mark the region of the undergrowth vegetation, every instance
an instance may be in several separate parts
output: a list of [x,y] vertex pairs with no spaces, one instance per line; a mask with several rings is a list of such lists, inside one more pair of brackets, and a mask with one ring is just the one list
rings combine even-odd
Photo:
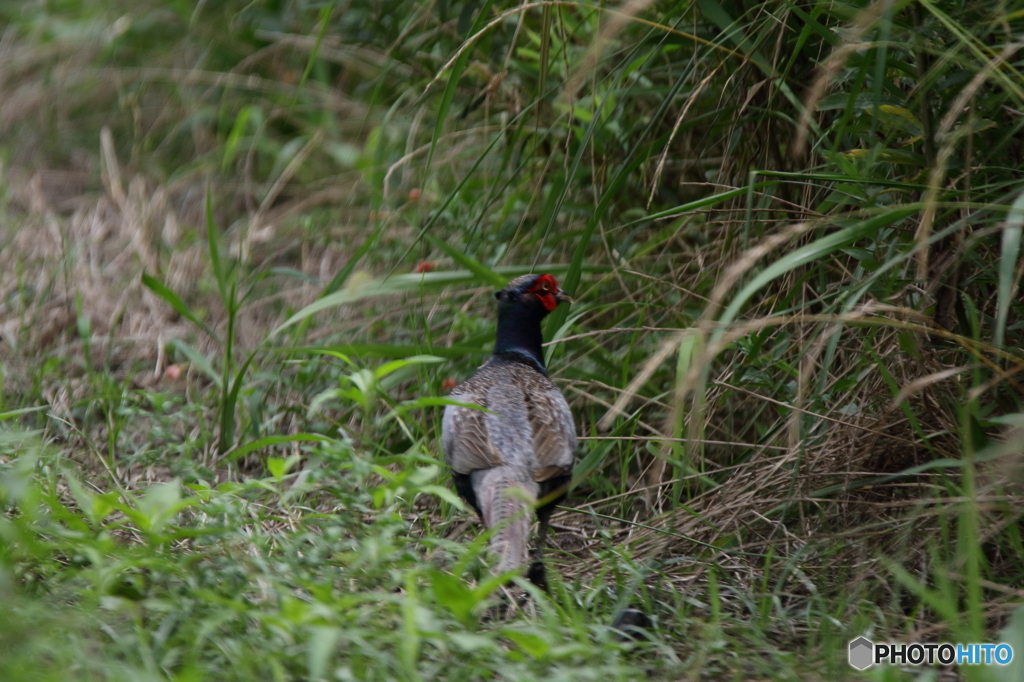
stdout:
[[[1024,679],[1024,539],[1022,228],[1024,224],[1024,6],[1020,2],[712,0],[594,2],[45,0],[0,5],[0,559],[0,680],[603,680]],[[493,289],[526,272],[550,272],[575,299],[546,320],[548,368],[570,402],[581,440],[571,496],[553,518],[550,595],[492,578],[483,530],[450,489],[438,444],[444,395],[487,357],[494,337]],[[1017,650],[1013,667],[851,669],[846,643],[862,634],[876,641],[1010,642]],[[609,625],[629,605],[652,617],[644,635],[630,640]]]

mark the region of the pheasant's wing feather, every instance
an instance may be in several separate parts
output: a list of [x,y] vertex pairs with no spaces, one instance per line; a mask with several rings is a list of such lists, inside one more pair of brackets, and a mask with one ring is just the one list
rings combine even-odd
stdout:
[[[442,443],[446,462],[453,470],[461,474],[467,474],[477,470],[501,466],[503,462],[500,451],[495,448],[489,437],[486,411],[451,405],[445,407],[442,426],[443,438]],[[461,402],[476,404],[487,407],[486,399],[473,393],[452,393],[452,398]]]
[[554,387],[533,393],[529,405],[529,414],[537,465],[533,475],[534,480],[541,481],[557,476],[571,473],[575,458],[577,438],[570,409],[561,391]]

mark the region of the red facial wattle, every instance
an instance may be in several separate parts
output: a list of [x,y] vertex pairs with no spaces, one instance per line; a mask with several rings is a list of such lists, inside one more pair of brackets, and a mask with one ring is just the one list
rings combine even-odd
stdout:
[[559,290],[557,283],[554,278],[550,275],[545,274],[538,277],[531,285],[527,292],[534,293],[548,312],[554,311],[558,304],[556,296]]

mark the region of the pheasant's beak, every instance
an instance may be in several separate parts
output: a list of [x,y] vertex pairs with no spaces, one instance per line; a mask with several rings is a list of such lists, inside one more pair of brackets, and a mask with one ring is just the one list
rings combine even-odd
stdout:
[[570,296],[563,291],[559,289],[556,294],[555,298],[558,303],[571,303],[573,302]]

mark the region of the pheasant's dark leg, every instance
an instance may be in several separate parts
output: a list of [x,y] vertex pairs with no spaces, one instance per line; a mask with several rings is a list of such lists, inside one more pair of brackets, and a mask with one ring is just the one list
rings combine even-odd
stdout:
[[544,500],[552,495],[560,492],[557,496],[538,507],[536,511],[539,521],[539,526],[534,553],[534,559],[528,571],[527,576],[532,583],[546,592],[548,588],[543,558],[549,526],[550,518],[555,508],[566,496],[566,491],[570,480],[570,476],[560,476],[541,482],[539,499]]
[[476,493],[472,483],[472,478],[471,474],[461,474],[456,472],[452,472],[452,477],[457,493],[471,505],[482,520],[483,514],[478,504]]
[[548,587],[543,557],[550,516],[553,510],[554,504],[538,508],[537,513],[539,520],[539,529],[533,554],[534,560],[527,571],[527,578],[536,586],[547,593]]
[[537,509],[537,514],[539,521],[539,525],[536,543],[536,551],[538,559],[543,559],[543,554],[546,547],[546,540],[548,532],[550,518],[554,510],[555,504],[553,503]]

